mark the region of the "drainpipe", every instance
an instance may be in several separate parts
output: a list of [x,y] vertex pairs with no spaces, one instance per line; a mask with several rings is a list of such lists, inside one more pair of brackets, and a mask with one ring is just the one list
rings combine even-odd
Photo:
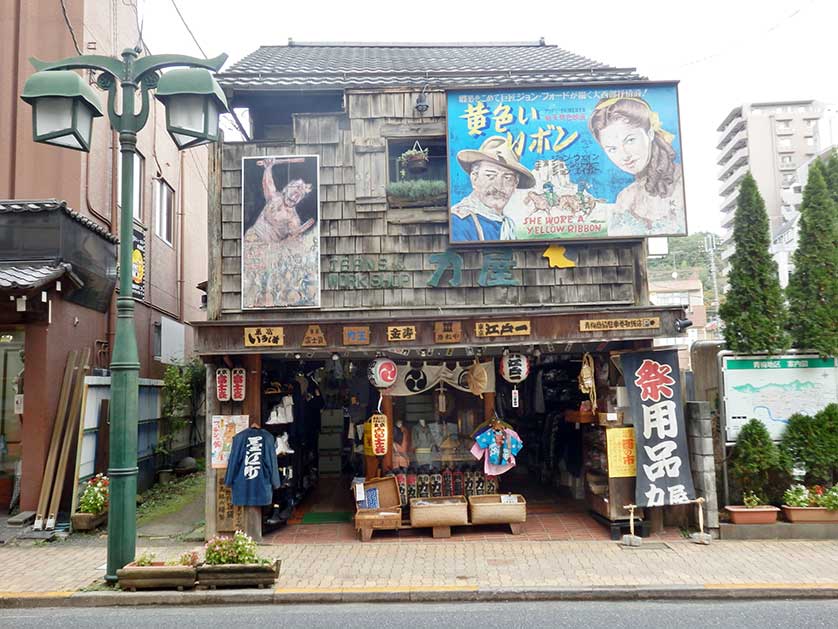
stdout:
[[185,240],[184,235],[185,230],[184,227],[185,223],[184,219],[185,179],[186,179],[184,169],[185,152],[180,150],[179,155],[180,159],[179,168],[179,187],[178,220],[175,227],[179,230],[178,260],[177,279],[178,285],[178,319],[180,323],[184,323],[184,286],[185,282],[184,277],[184,244]]

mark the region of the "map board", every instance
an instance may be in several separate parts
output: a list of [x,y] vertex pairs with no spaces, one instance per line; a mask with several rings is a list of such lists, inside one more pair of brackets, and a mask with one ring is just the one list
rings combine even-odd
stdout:
[[838,368],[835,357],[823,358],[813,355],[783,355],[771,357],[722,356],[722,374],[726,428],[726,442],[735,442],[741,427],[753,417],[763,422],[774,440],[780,440],[790,416],[795,413],[813,415],[829,404],[838,401]]

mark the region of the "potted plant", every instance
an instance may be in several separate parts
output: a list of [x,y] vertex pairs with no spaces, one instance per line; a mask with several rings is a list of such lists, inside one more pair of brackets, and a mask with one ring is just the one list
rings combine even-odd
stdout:
[[399,168],[404,178],[404,170],[413,174],[421,174],[428,170],[429,162],[429,154],[427,148],[422,148],[417,140],[413,147],[403,152],[398,158]]
[[772,476],[783,467],[782,457],[778,448],[771,438],[765,426],[758,419],[752,419],[741,428],[731,458],[731,472],[741,488],[744,505],[729,505],[725,507],[734,524],[767,524],[775,522],[779,511],[777,507],[768,504],[765,498],[770,490]]
[[205,561],[197,567],[198,587],[214,589],[219,586],[251,587],[255,586],[260,588],[272,585],[279,576],[280,561],[258,557],[256,544],[251,537],[241,531],[236,531],[233,537],[217,536],[209,540],[205,547]]
[[154,553],[143,553],[135,561],[116,571],[120,587],[124,590],[134,591],[142,589],[175,588],[180,591],[186,588],[194,588],[196,581],[196,566],[200,560],[197,552],[186,552],[177,559],[169,562],[162,562],[154,561]]
[[107,514],[109,495],[109,478],[101,473],[86,481],[80,500],[77,511],[71,515],[71,522],[73,530],[80,531],[86,531],[95,529],[107,520]]
[[403,208],[437,206],[444,206],[447,201],[447,183],[442,180],[416,179],[391,182],[386,188],[388,204],[391,208]]
[[806,523],[819,522],[838,522],[838,485],[826,491],[821,485],[816,485],[809,488],[800,484],[794,484],[784,493],[782,509],[785,518],[790,522],[802,522]]

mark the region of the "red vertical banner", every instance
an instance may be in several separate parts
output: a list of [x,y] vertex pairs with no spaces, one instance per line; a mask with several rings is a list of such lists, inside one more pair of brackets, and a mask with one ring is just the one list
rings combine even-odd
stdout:
[[230,384],[231,376],[230,369],[221,367],[216,369],[216,393],[218,401],[223,402],[227,402],[231,400],[231,388]]
[[233,368],[231,378],[232,379],[231,392],[232,401],[239,402],[244,401],[246,394],[246,370],[243,368]]

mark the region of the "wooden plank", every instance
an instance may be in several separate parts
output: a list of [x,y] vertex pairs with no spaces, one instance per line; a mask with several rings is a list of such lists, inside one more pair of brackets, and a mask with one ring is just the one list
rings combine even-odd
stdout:
[[60,505],[71,444],[76,440],[76,432],[80,415],[80,407],[84,384],[84,379],[90,369],[90,348],[85,348],[81,353],[81,359],[74,373],[71,402],[68,408],[66,427],[59,458],[56,473],[47,519],[44,527],[47,531],[54,529]]
[[[70,514],[75,513],[77,508],[79,496],[79,486],[80,466],[83,446],[85,417],[84,415],[89,388],[87,384],[84,382],[85,378],[82,378],[82,383],[83,391],[80,406],[80,416],[77,437],[75,461],[72,488],[72,496],[70,506]],[[71,522],[71,530],[72,528],[72,520]]]
[[220,179],[223,143],[219,143],[214,146],[209,147],[208,174],[207,234],[208,279],[207,286],[207,318],[212,321],[219,318],[221,306],[221,290],[222,282],[220,261],[223,253],[224,246],[222,242],[221,193]]
[[71,350],[68,355],[63,378],[55,417],[47,460],[43,476],[35,520],[33,526],[33,530],[43,530],[44,516],[47,510],[49,497],[55,474],[56,459],[63,434],[67,408],[74,373],[77,366],[78,354],[77,350]]
[[446,132],[445,123],[437,121],[412,121],[401,123],[386,123],[381,125],[381,136],[388,138],[401,138],[434,137],[445,136]]
[[637,288],[635,299],[635,305],[645,306],[650,304],[648,282],[647,265],[646,267],[648,256],[645,240],[635,245],[633,250],[635,274],[635,279],[634,284]]

